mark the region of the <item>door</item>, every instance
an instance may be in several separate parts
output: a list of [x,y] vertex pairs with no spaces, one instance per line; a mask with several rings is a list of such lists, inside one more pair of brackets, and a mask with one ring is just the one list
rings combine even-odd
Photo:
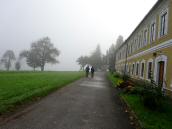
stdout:
[[159,85],[162,86],[164,77],[164,61],[161,61],[157,64],[159,65],[159,69],[158,82]]

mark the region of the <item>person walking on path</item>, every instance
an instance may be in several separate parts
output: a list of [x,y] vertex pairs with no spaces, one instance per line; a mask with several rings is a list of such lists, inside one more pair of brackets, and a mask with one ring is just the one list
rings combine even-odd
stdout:
[[89,67],[87,64],[85,71],[86,71],[86,77],[88,77],[90,68]]
[[94,77],[94,73],[95,71],[93,65],[91,68],[91,77],[93,78]]

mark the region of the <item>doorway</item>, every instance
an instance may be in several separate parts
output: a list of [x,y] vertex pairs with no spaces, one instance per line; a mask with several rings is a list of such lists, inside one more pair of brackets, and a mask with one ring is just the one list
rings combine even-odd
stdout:
[[163,87],[161,88],[166,88],[166,82],[165,84],[166,80],[166,76],[167,64],[167,56],[163,55],[156,57],[155,60],[154,74],[154,78],[155,82],[161,86]]
[[158,72],[159,70],[158,77],[158,83],[161,87],[163,85],[164,79],[164,66],[165,62],[164,61],[160,61],[159,63],[158,61]]

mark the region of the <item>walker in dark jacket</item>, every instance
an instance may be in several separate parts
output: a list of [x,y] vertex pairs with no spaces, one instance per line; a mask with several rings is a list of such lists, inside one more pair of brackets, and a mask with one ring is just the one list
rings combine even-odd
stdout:
[[93,79],[94,75],[94,70],[95,72],[93,65],[91,68],[91,76]]
[[89,71],[90,69],[88,65],[85,70],[86,72],[86,77],[88,77]]

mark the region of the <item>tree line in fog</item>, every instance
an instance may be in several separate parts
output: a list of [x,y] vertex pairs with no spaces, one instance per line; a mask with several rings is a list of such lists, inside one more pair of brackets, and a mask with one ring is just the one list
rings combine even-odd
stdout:
[[118,36],[117,40],[116,40],[115,44],[112,44],[108,50],[107,50],[105,55],[104,56],[101,52],[100,45],[97,45],[96,49],[89,55],[91,56],[84,55],[86,56],[81,56],[75,61],[80,65],[80,69],[83,70],[84,70],[85,66],[88,65],[95,66],[93,67],[97,70],[107,70],[107,69],[111,71],[114,71],[115,69],[115,60],[116,50],[121,46],[123,42],[123,38],[122,36]]
[[7,50],[3,55],[0,61],[0,64],[3,65],[6,70],[9,71],[13,64],[15,65],[15,69],[18,71],[19,71],[22,65],[21,60],[24,59],[26,60],[26,64],[31,67],[34,69],[32,70],[34,70],[39,67],[42,70],[40,71],[44,71],[45,64],[50,63],[51,63],[53,64],[58,63],[58,61],[56,57],[60,55],[60,51],[56,48],[54,46],[49,37],[44,37],[32,43],[31,44],[30,49],[26,50],[23,50],[16,58],[14,51],[12,50]]

